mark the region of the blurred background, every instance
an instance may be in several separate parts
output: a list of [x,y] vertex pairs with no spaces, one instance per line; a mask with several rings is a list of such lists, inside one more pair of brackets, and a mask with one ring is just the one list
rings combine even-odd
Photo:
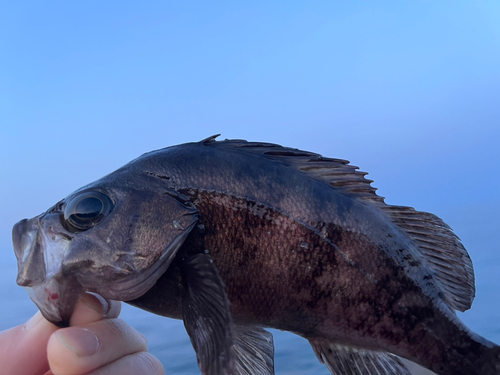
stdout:
[[[500,5],[497,1],[307,1],[189,2],[155,1],[16,2],[1,0],[0,11],[0,237],[0,330],[25,322],[37,309],[23,289],[16,285],[16,264],[11,242],[11,228],[18,220],[39,214],[77,188],[112,171],[144,152],[180,143],[196,141],[221,132],[222,137],[271,142],[346,159],[366,171],[388,204],[408,205],[440,216],[453,228],[468,250],[475,265],[477,296],[471,311],[458,315],[471,329],[500,344],[500,255],[498,242],[500,202],[498,168],[500,164]],[[168,374],[198,374],[195,356],[181,322],[155,316],[127,306],[121,316],[147,336],[151,351],[162,360]],[[319,364],[305,339],[275,331],[277,374],[329,374],[326,368]]]

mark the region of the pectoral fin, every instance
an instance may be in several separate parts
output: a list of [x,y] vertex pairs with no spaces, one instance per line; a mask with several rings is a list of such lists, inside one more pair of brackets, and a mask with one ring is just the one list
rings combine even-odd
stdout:
[[379,352],[362,349],[359,349],[332,343],[322,339],[309,339],[314,351],[321,363],[325,364],[333,375],[412,375],[409,371],[396,356],[390,354],[385,352]]
[[272,334],[259,327],[233,325],[233,330],[235,361],[236,368],[239,375],[274,375],[274,350]]
[[181,271],[184,286],[182,300],[183,318],[186,329],[196,353],[199,367],[204,375],[236,375],[234,354],[232,349],[233,345],[232,322],[228,301],[225,290],[225,286],[209,254],[197,254],[186,259],[182,262]]

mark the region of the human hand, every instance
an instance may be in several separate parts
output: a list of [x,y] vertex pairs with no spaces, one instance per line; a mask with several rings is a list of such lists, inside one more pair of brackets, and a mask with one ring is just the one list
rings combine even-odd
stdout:
[[113,301],[110,306],[99,298],[86,293],[78,303],[70,320],[70,327],[61,329],[50,323],[38,312],[25,324],[0,332],[0,375],[95,375],[136,375],[140,374],[163,375],[164,371],[160,362],[148,352],[146,340],[141,334],[118,318],[122,304]]

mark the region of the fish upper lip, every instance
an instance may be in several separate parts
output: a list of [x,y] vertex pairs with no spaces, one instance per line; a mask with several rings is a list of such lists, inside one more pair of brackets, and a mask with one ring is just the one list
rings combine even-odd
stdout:
[[18,270],[17,283],[21,286],[31,286],[38,285],[44,282],[46,275],[44,255],[39,242],[39,228],[38,217],[31,219],[24,219],[15,224],[12,231],[12,238],[18,265]]
[[33,287],[41,284],[60,272],[64,255],[69,243],[74,237],[71,233],[67,232],[63,226],[60,219],[60,213],[47,212],[30,219],[24,219],[15,224],[12,231],[12,238],[18,265],[18,274],[17,281],[18,285],[26,287]]
[[12,233],[12,239],[14,250],[17,259],[18,258],[19,258],[21,250],[21,240],[22,234],[24,231],[23,229],[24,225],[27,221],[27,219],[22,219],[17,223],[13,226]]
[[[15,253],[18,258],[22,257],[23,251],[22,247],[22,242],[23,236],[27,231],[27,227],[29,220],[25,218],[21,220],[15,224],[12,230],[12,237],[13,245]],[[39,228],[37,227],[28,232],[32,233]]]

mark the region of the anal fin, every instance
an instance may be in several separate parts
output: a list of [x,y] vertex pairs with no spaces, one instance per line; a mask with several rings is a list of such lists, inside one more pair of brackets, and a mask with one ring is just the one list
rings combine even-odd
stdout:
[[235,364],[238,375],[274,375],[274,351],[273,338],[272,334],[259,327],[234,325],[232,333],[233,333],[234,343],[233,349],[235,354]]
[[330,342],[323,339],[309,339],[314,351],[321,363],[325,364],[329,370],[334,375],[411,375],[410,372],[396,356],[385,352],[380,352],[354,348]]

